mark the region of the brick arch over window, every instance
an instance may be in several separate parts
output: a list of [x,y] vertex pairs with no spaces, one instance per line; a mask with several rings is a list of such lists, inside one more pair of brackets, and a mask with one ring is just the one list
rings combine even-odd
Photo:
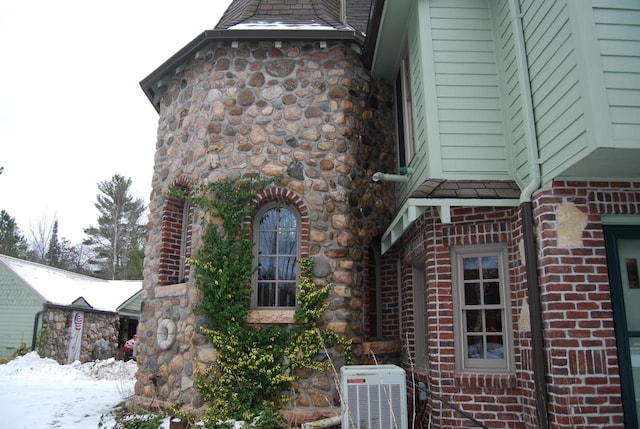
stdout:
[[273,186],[267,188],[258,195],[257,201],[261,207],[270,203],[279,203],[291,206],[297,210],[300,217],[300,255],[308,255],[309,251],[310,235],[310,228],[309,211],[301,196],[294,192],[282,187]]
[[[160,256],[158,285],[166,285],[187,282],[190,272],[190,267],[185,263],[185,259],[191,256],[192,229],[191,214],[191,207],[186,198],[171,196],[166,199],[162,215]],[[175,189],[189,193],[191,189],[191,185],[187,177],[181,175],[172,183]]]

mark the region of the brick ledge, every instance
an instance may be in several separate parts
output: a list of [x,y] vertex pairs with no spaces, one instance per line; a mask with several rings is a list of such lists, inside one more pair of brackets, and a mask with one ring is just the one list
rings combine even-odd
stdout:
[[517,383],[515,374],[503,373],[485,373],[481,374],[477,373],[459,373],[454,376],[456,385],[461,386],[482,387],[505,388],[503,389],[515,388]]
[[363,354],[368,355],[372,353],[376,355],[385,354],[389,354],[400,353],[402,345],[400,341],[364,341],[363,344]]

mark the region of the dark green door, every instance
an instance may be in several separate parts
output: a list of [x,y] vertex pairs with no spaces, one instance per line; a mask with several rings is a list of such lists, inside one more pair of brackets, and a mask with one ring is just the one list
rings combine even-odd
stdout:
[[638,419],[640,415],[640,274],[640,226],[606,226],[605,231],[609,276],[610,280],[619,359],[623,406],[625,415],[625,428],[636,428],[640,426]]

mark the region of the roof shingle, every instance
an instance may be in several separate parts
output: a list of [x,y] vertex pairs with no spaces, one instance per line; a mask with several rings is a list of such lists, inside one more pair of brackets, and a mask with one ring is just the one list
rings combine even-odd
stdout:
[[345,12],[347,16],[343,16],[342,0],[234,0],[229,6],[215,28],[223,30],[239,26],[275,25],[280,24],[290,26],[326,26],[338,29],[343,29],[350,26],[363,34],[366,30],[371,0],[350,0],[346,2]]

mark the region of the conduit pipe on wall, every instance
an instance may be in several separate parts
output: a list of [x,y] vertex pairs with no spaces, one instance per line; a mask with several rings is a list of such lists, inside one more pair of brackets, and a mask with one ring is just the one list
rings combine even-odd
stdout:
[[518,65],[518,77],[523,110],[523,117],[528,159],[530,168],[527,186],[521,192],[520,203],[523,226],[523,237],[525,253],[526,274],[530,312],[532,357],[535,386],[536,410],[539,429],[545,429],[549,427],[548,417],[546,373],[544,346],[544,336],[541,312],[536,243],[534,228],[534,220],[531,199],[533,192],[540,188],[541,180],[541,174],[530,81],[522,21],[522,13],[520,7],[519,0],[510,0],[509,3],[514,41],[516,58]]
[[377,172],[372,176],[372,180],[375,182],[381,181],[402,182],[408,182],[410,176],[406,175],[390,174],[387,173]]
[[337,426],[341,424],[341,416],[333,416],[335,417],[326,418],[321,420],[305,423],[300,427],[303,429],[318,429],[331,428]]

